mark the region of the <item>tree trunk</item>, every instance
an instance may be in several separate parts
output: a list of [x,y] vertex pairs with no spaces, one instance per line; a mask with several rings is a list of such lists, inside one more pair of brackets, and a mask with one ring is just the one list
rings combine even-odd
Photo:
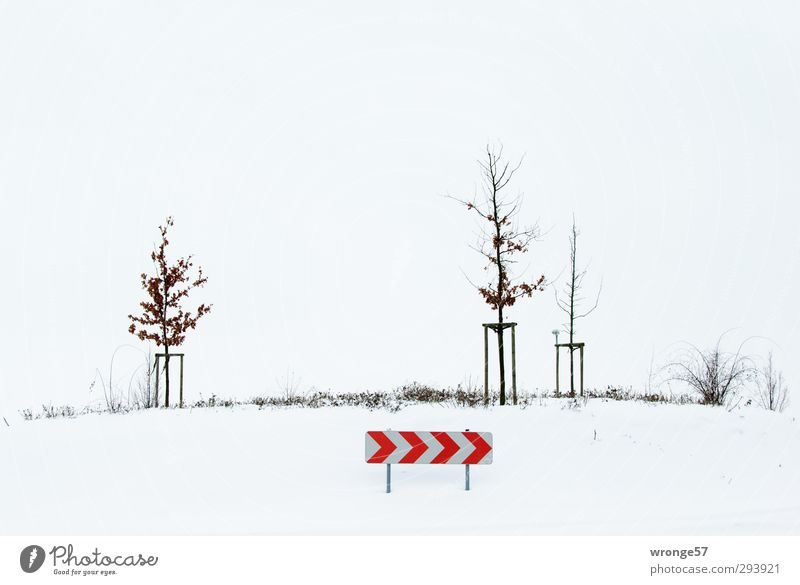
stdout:
[[168,276],[165,272],[162,276],[162,279],[164,284],[163,295],[163,306],[161,312],[161,318],[162,340],[164,348],[165,358],[165,407],[169,408],[169,390],[170,386],[169,379],[169,345],[167,341],[167,305],[169,297]]
[[169,394],[170,388],[169,365],[170,356],[169,353],[169,346],[165,344],[165,407],[169,409]]
[[572,345],[572,335],[570,335],[570,345],[569,349],[570,359],[570,397],[575,398],[574,375],[574,348]]
[[504,350],[503,321],[503,315],[502,306],[500,306],[498,314],[498,321],[499,325],[497,331],[499,363],[500,387],[500,405],[506,405],[505,378]]
[[575,398],[574,371],[574,329],[575,309],[576,279],[576,238],[573,225],[573,235],[571,255],[571,274],[570,301],[570,310],[569,341],[570,371],[570,397]]

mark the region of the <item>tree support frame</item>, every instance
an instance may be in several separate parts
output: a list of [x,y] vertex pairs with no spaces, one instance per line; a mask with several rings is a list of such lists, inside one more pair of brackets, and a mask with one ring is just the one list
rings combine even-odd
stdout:
[[560,348],[568,348],[570,354],[577,349],[579,350],[580,374],[580,396],[584,396],[584,352],[585,342],[576,342],[572,343],[555,343],[556,359],[556,394],[560,394],[559,363]]
[[[169,355],[170,359],[177,356],[180,360],[179,395],[179,408],[183,408],[184,404],[183,393],[184,353],[170,353]],[[159,384],[160,362],[160,358],[164,358],[166,368],[166,358],[167,354],[163,353],[155,353],[155,407],[157,408],[159,404],[158,398],[159,394]],[[169,408],[169,404],[165,404],[165,407]]]
[[484,404],[489,405],[489,361],[488,356],[489,352],[488,345],[488,330],[491,329],[496,333],[509,328],[511,329],[512,376],[512,403],[517,406],[518,400],[517,395],[516,370],[515,329],[518,323],[514,322],[509,322],[505,323],[486,323],[482,324],[484,331]]

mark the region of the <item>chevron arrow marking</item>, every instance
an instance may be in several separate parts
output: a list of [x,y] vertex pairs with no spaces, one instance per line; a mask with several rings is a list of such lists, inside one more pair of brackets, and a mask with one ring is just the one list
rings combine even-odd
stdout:
[[371,431],[367,433],[379,446],[379,450],[372,455],[367,461],[369,463],[383,463],[398,447],[387,437],[385,433],[378,431]]
[[415,432],[400,432],[400,434],[412,448],[397,462],[402,464],[406,463],[414,463],[427,451],[428,447]]
[[465,459],[463,461],[464,464],[478,464],[493,448],[476,432],[463,432],[464,436],[470,441],[475,448],[473,452]]
[[452,438],[449,433],[441,432],[433,433],[434,438],[441,444],[443,448],[431,462],[433,464],[440,464],[447,463],[453,455],[459,451],[460,447]]
[[396,431],[387,430],[385,431],[367,431],[365,441],[365,456],[367,463],[388,464],[492,464],[493,444],[492,433],[465,432]]

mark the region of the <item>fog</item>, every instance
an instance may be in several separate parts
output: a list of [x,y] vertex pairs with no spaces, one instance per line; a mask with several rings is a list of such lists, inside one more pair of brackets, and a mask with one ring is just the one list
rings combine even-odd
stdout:
[[[578,252],[590,298],[603,283],[598,309],[579,324],[578,339],[586,342],[586,385],[642,387],[682,340],[707,348],[728,329],[723,346],[734,351],[744,339],[752,353],[772,351],[790,386],[800,387],[797,347],[800,238],[797,233],[800,139],[800,10],[792,2],[601,2],[407,2],[392,8],[372,2],[306,3],[7,2],[0,7],[0,223],[2,333],[0,337],[0,415],[44,403],[84,405],[99,400],[98,387],[88,390],[98,368],[107,376],[112,353],[119,347],[114,364],[114,382],[126,388],[147,346],[128,333],[128,316],[144,298],[139,281],[166,215],[175,216],[171,255],[194,254],[210,280],[190,301],[214,303],[185,343],[187,398],[274,393],[291,381],[301,390],[385,390],[413,380],[436,385],[482,384],[482,327],[496,317],[467,280],[482,281],[484,263],[472,249],[478,228],[473,216],[451,199],[480,193],[479,159],[487,143],[501,143],[509,160],[523,163],[509,188],[524,199],[520,222],[540,225],[542,236],[519,265],[520,275],[563,283],[573,213],[581,230]],[[564,323],[550,288],[516,304],[507,317],[517,322],[518,382],[522,390],[553,389],[553,329]]]

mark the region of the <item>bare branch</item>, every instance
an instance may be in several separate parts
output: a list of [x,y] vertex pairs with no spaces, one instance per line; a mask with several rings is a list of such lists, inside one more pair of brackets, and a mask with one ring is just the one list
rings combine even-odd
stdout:
[[583,318],[591,314],[598,307],[600,295],[601,295],[603,284],[602,279],[597,294],[593,307],[589,310],[581,314],[576,315],[574,319]]

